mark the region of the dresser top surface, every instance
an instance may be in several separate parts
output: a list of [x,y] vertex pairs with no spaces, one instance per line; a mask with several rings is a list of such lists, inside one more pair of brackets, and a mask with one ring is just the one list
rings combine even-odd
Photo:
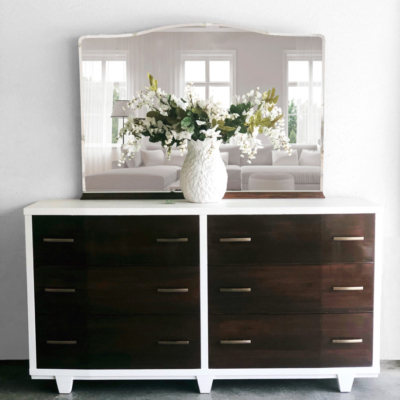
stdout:
[[24,208],[24,215],[210,215],[227,214],[231,215],[256,214],[270,215],[283,214],[327,214],[376,213],[382,211],[383,207],[364,199],[354,198],[327,198],[325,199],[257,199],[235,200],[223,200],[219,203],[205,204],[190,203],[184,200],[174,200],[174,204],[167,204],[165,200],[81,200],[73,199],[40,201]]

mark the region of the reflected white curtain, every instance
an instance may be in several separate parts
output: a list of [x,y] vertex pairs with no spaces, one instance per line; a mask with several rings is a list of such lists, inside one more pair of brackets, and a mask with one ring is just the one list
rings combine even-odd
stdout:
[[[127,62],[124,60],[120,60],[121,56],[111,55],[106,55],[100,58],[94,54],[92,61],[89,54],[83,62],[83,115],[85,138],[85,159],[86,175],[87,175],[111,169],[113,158],[113,135],[112,128],[113,120],[111,117],[114,99],[127,99]],[[122,119],[118,121],[118,130],[122,125]]]

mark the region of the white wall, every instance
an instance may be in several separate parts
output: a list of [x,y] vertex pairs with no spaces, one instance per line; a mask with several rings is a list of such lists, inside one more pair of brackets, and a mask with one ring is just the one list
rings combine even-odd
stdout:
[[24,240],[22,207],[38,200],[60,198],[78,198],[81,192],[80,131],[78,56],[77,39],[82,35],[105,33],[112,34],[137,31],[169,24],[205,21],[238,24],[252,28],[276,32],[324,34],[326,41],[326,96],[324,192],[328,196],[360,196],[386,205],[382,359],[400,359],[400,184],[400,74],[400,2],[396,0],[255,0],[248,2],[233,0],[140,0],[75,0],[41,1],[3,0],[0,4],[0,125],[1,129],[0,168],[0,359],[28,358]]

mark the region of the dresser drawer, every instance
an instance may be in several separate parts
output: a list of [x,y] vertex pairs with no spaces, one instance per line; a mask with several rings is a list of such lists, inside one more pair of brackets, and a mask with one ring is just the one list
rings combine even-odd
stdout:
[[322,215],[321,246],[322,262],[328,263],[341,262],[374,262],[375,232],[375,215],[371,214],[349,214],[347,215]]
[[138,316],[132,317],[112,316],[103,316],[83,318],[54,317],[50,316],[39,316],[36,321],[37,367],[42,368],[73,369],[169,369],[200,368],[200,325],[198,316]]
[[90,266],[85,268],[77,266],[63,266],[59,267],[41,266],[35,267],[35,297],[36,313],[43,314],[86,314],[90,315],[141,314],[199,314],[199,267],[150,267],[124,266]]
[[208,241],[209,265],[256,265],[265,264],[310,263],[319,261],[320,216],[316,215],[307,216],[299,215],[237,215],[233,216],[208,216]]
[[199,266],[199,221],[198,216],[89,216],[85,217],[53,216],[33,216],[34,258],[35,265],[152,265]]
[[209,316],[209,360],[210,368],[302,368],[372,366],[372,330],[373,314],[368,312],[363,314],[330,314],[247,316]]
[[254,215],[208,216],[208,248],[210,265],[244,265],[311,264],[345,262],[374,262],[374,214],[342,215]]
[[252,266],[210,267],[208,272],[209,280],[209,313],[214,314],[273,314],[296,313],[318,313],[369,312],[373,310],[373,299],[374,265],[366,263],[361,264],[298,265]]
[[63,265],[84,264],[86,256],[85,253],[85,221],[84,217],[66,216],[32,216],[33,226],[34,265]]

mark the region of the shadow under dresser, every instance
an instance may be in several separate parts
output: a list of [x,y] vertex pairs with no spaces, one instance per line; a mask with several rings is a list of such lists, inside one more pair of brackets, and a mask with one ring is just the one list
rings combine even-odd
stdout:
[[209,393],[214,379],[257,379],[338,378],[340,392],[350,391],[355,377],[376,377],[379,372],[379,344],[382,208],[363,199],[298,199],[294,200],[226,200],[216,204],[201,205],[180,201],[170,204],[160,201],[92,201],[70,200],[43,201],[25,208],[29,328],[30,373],[33,379],[55,379],[60,393],[71,393],[73,380],[110,379],[197,379],[201,393]]

